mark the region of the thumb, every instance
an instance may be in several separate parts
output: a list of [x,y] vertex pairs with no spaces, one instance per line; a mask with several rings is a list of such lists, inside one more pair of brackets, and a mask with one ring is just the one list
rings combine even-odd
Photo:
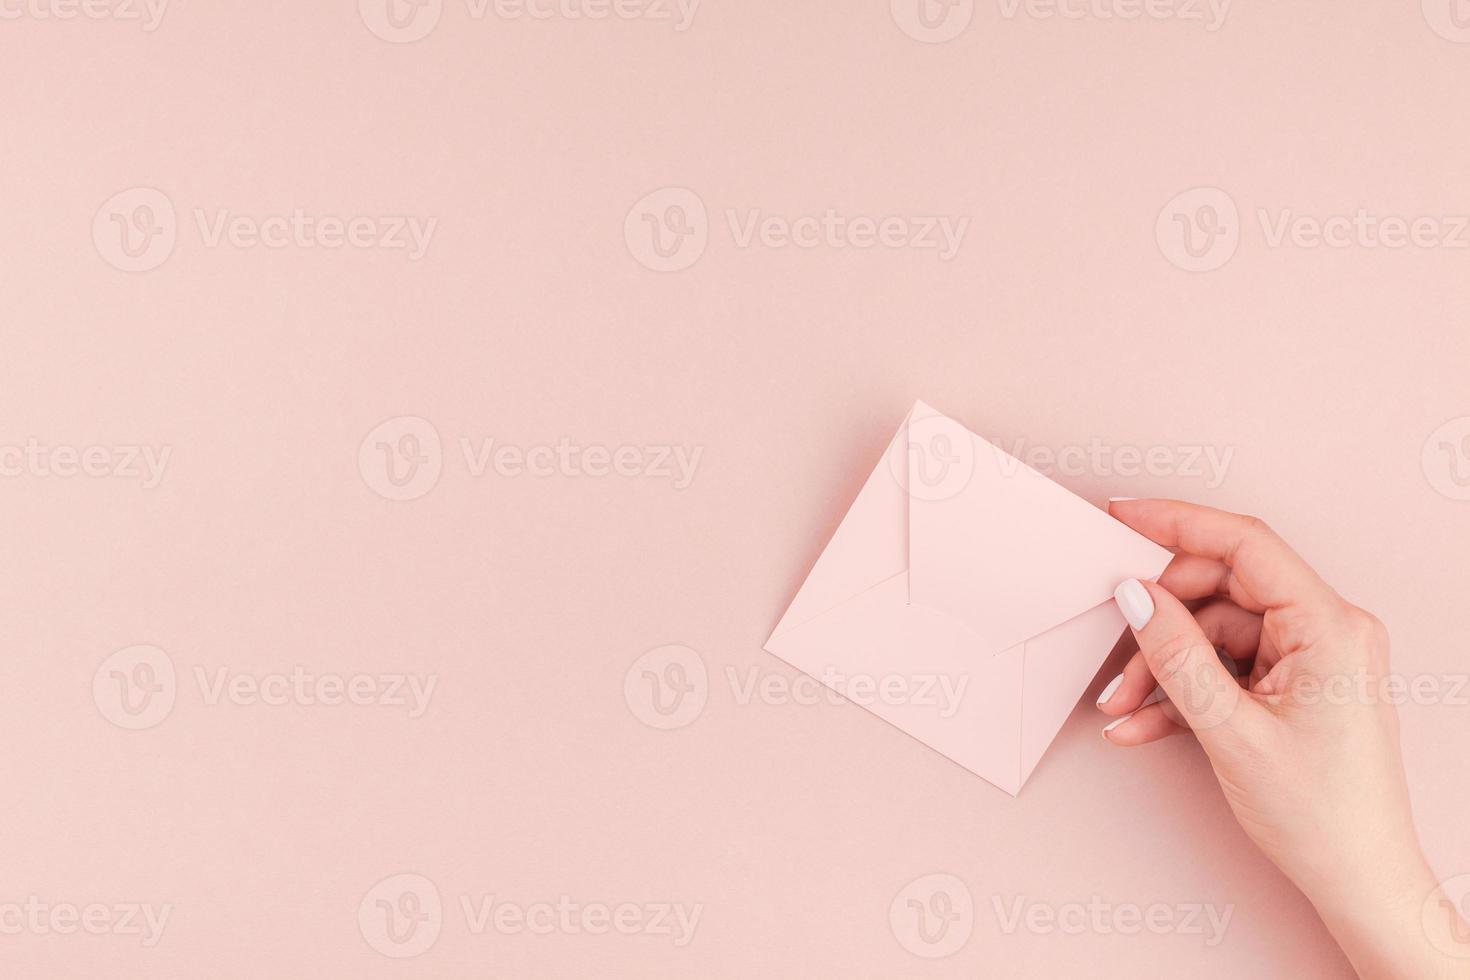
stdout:
[[1218,738],[1220,727],[1239,713],[1255,707],[1226,668],[1221,664],[1214,647],[1188,609],[1177,598],[1156,583],[1129,579],[1116,588],[1114,598],[1133,631],[1150,670],[1185,722],[1207,748]]

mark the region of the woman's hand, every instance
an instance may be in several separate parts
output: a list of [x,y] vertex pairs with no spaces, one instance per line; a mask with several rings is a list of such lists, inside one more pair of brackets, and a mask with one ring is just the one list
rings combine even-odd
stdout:
[[[1260,520],[1168,500],[1114,500],[1111,515],[1179,554],[1156,584],[1131,580],[1120,585],[1115,596],[1141,648],[1104,693],[1098,707],[1116,718],[1103,733],[1118,746],[1138,746],[1173,734],[1194,733],[1207,754],[1226,798],[1248,836],[1308,896],[1362,977],[1470,977],[1470,960],[1453,957],[1446,950],[1470,955],[1470,930],[1439,890],[1416,838],[1401,758],[1396,710],[1383,688],[1390,676],[1388,632],[1375,617],[1343,599]],[[1239,681],[1217,657],[1217,646],[1243,667]],[[1144,706],[1157,682],[1169,700]],[[1193,613],[1180,600],[1205,600]]]

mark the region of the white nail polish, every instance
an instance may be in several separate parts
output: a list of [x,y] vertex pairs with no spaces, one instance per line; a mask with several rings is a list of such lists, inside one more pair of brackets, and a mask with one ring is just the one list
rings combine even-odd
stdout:
[[1110,699],[1120,686],[1124,678],[1123,674],[1119,674],[1111,681],[1107,685],[1098,696],[1096,703],[1100,706],[1104,704]]
[[1129,720],[1133,715],[1129,714],[1114,720],[1102,729],[1104,736],[1105,734],[1112,731],[1125,722]]
[[1136,500],[1140,498],[1121,496],[1117,496],[1115,497],[1109,497],[1109,502],[1124,502]]
[[1154,603],[1148,590],[1136,579],[1130,579],[1125,581],[1116,588],[1114,597],[1121,611],[1133,630],[1138,631],[1146,627],[1154,613]]

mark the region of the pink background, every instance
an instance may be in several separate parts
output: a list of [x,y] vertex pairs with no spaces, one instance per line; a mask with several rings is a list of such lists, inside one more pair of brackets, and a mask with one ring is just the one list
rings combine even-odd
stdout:
[[[1129,753],[1106,745],[1088,696],[1015,801],[851,704],[741,704],[726,674],[795,677],[760,646],[916,396],[1003,443],[1233,448],[1224,482],[1089,470],[1057,477],[1084,497],[1171,495],[1264,515],[1344,593],[1388,622],[1404,675],[1461,678],[1470,504],[1457,499],[1453,451],[1420,453],[1441,424],[1470,415],[1467,250],[1271,246],[1256,214],[1464,215],[1470,46],[1436,34],[1419,5],[1238,4],[1218,32],[1180,20],[1043,19],[984,2],[952,41],[921,44],[885,4],[703,3],[688,30],[647,20],[473,18],[454,0],[429,36],[407,45],[375,37],[353,3],[174,4],[154,31],[116,20],[0,19],[0,190],[8,234],[0,236],[0,445],[170,446],[163,481],[25,473],[0,479],[4,608],[0,733],[6,747],[0,901],[172,903],[166,933],[152,949],[128,935],[0,935],[0,972],[41,977],[1050,976],[1349,974],[1311,909],[1235,828],[1197,748],[1183,739]],[[1406,761],[1426,850],[1442,876],[1469,872],[1467,706],[1436,702],[1402,709]],[[485,894],[510,902],[703,903],[696,938],[683,949],[659,936],[469,934],[457,898]],[[373,249],[208,247],[192,212],[438,217],[426,257]],[[847,216],[969,216],[971,225],[951,262],[923,249],[738,246],[724,212],[804,216],[833,208]],[[319,674],[437,673],[437,689],[421,719],[389,706],[207,704],[194,668],[260,675],[302,667]],[[703,447],[696,479],[469,474],[460,440]],[[1004,933],[991,904],[1089,902],[1235,905],[1227,936]],[[447,906],[438,943],[415,959],[385,959],[358,931],[358,906],[375,882],[402,871],[427,875]],[[932,872],[961,879],[976,903],[974,935],[947,959],[915,958],[889,927],[889,905],[907,883]],[[630,664],[664,643],[692,647],[708,668],[707,706],[689,726],[663,732],[643,723],[623,695]],[[358,465],[358,446],[376,424],[399,415],[427,418],[443,439],[441,478],[415,501],[386,501]],[[156,727],[124,731],[93,701],[92,676],[112,652],[156,644],[178,669],[177,704]],[[177,210],[175,250],[152,271],[120,272],[90,233],[103,202],[134,186],[160,189]],[[692,189],[708,210],[708,248],[683,272],[650,272],[623,227],[633,203],[663,186]],[[1215,271],[1183,272],[1154,232],[1161,208],[1193,187],[1219,188],[1239,207],[1239,249]]]

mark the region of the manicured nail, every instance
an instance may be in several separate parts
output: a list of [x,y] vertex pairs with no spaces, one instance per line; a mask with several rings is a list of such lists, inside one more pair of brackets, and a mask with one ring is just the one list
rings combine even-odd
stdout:
[[1154,613],[1154,603],[1148,590],[1136,579],[1130,579],[1125,581],[1116,588],[1114,597],[1121,611],[1133,630],[1138,631],[1146,627]]
[[1140,498],[1132,497],[1120,496],[1118,497],[1109,497],[1109,502],[1123,502],[1136,500]]
[[1124,678],[1123,674],[1120,674],[1110,681],[1098,696],[1096,704],[1100,706],[1109,701],[1121,684]]
[[1114,720],[1106,726],[1102,731],[1105,737],[1112,731],[1130,719],[1133,715],[1129,714]]

